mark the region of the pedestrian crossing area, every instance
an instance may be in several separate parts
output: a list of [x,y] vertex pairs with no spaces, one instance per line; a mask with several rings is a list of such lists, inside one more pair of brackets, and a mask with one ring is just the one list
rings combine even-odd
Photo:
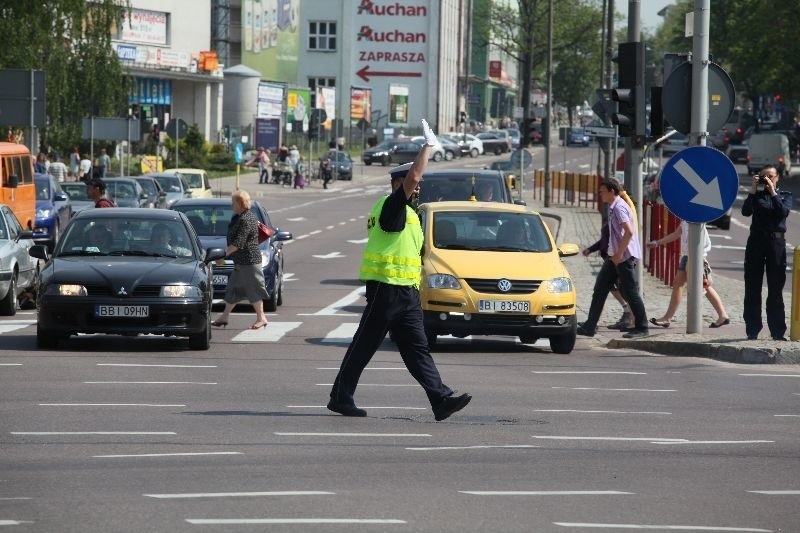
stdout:
[[[301,320],[295,321],[275,321],[270,318],[269,326],[255,330],[246,329],[240,330],[232,326],[225,329],[214,329],[212,344],[216,342],[235,343],[277,343],[292,337],[305,339],[316,335],[304,329],[305,322]],[[319,343],[323,345],[349,345],[358,327],[358,322],[347,321],[335,325],[331,325],[324,335],[319,336]],[[28,317],[0,321],[0,336],[10,333],[35,336],[35,330],[36,324],[35,315]],[[437,345],[471,344],[474,340],[491,339],[500,339],[520,343],[519,339],[512,337],[469,337],[461,338],[449,336],[437,337]],[[549,349],[548,339],[544,338],[528,346]],[[247,322],[243,322],[243,327],[247,327]],[[86,337],[91,336],[82,334],[79,337]],[[248,320],[252,316],[248,314]]]

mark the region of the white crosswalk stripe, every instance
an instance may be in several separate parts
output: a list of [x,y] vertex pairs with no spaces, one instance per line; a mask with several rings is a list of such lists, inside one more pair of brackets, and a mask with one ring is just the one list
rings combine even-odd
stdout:
[[0,322],[0,334],[7,333],[18,330],[23,329],[36,324],[36,320],[8,320]]

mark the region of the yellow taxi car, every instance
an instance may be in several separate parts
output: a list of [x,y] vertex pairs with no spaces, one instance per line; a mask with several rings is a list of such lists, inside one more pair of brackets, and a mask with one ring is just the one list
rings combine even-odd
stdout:
[[523,343],[532,343],[541,338],[548,338],[551,349],[557,353],[570,354],[576,341],[576,294],[574,284],[561,258],[578,254],[580,248],[575,244],[563,244],[557,248],[551,233],[539,214],[524,206],[491,202],[448,201],[427,203],[418,206],[424,235],[422,279],[420,285],[425,330],[430,345],[434,346],[439,335],[451,335],[462,338],[471,335],[517,335]]
[[203,169],[189,168],[172,168],[164,171],[163,173],[177,173],[182,175],[186,180],[189,185],[191,193],[191,198],[213,198],[213,192],[207,172]]

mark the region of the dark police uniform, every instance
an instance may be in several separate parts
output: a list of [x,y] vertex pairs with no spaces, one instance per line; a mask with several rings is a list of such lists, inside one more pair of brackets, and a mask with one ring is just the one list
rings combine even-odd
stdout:
[[[388,331],[391,331],[393,340],[397,343],[404,363],[412,375],[422,386],[434,410],[447,398],[453,396],[453,391],[443,383],[429,350],[424,328],[418,286],[393,284],[366,278],[366,295],[367,303],[358,328],[346,353],[330,394],[332,403],[347,406],[354,406],[353,396],[361,374],[383,341]],[[384,200],[377,222],[383,232],[398,236],[402,232],[411,230],[406,224],[409,202],[401,186]],[[376,220],[368,220],[368,224],[375,224]]]
[[753,216],[745,252],[744,276],[745,283],[744,309],[743,314],[748,338],[755,339],[762,328],[761,297],[763,278],[765,268],[766,272],[768,292],[766,303],[767,324],[773,339],[782,339],[786,331],[785,312],[782,292],[786,278],[786,245],[784,236],[786,231],[786,219],[792,206],[793,198],[791,192],[776,190],[777,194],[773,197],[765,190],[748,195],[742,206],[742,216]]

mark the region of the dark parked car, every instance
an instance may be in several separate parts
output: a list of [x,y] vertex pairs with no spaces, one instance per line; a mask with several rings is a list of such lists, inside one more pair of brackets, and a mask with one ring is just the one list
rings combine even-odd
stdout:
[[36,173],[34,177],[36,192],[36,213],[33,231],[33,238],[36,243],[46,243],[52,250],[60,235],[72,216],[72,208],[69,196],[62,190],[60,185],[54,177],[47,174]]
[[[185,214],[198,236],[203,248],[225,248],[228,225],[234,213],[229,199],[213,198],[179,200],[170,208]],[[283,242],[293,239],[292,233],[274,228],[266,211],[258,202],[253,201],[251,209],[259,220],[269,227],[275,230],[273,236],[261,243],[262,266],[266,289],[269,295],[268,299],[264,301],[264,306],[267,311],[275,311],[283,302],[283,292],[282,287],[284,263]],[[215,299],[223,299],[229,276],[233,270],[233,262],[227,259],[223,262],[216,262],[213,267],[213,293]]]
[[388,140],[366,150],[362,154],[362,161],[368,166],[375,162],[385,166],[392,164],[401,164],[413,161],[418,153],[423,148],[421,144],[408,140]]
[[72,207],[72,216],[83,210],[94,207],[95,202],[88,197],[87,190],[85,182],[78,181],[76,182],[65,182],[60,184],[63,191],[69,196]]
[[166,193],[161,187],[157,180],[149,176],[138,176],[134,178],[139,184],[148,196],[148,207],[157,208],[166,208]]
[[498,155],[511,151],[511,146],[510,137],[491,132],[483,132],[476,134],[476,137],[482,141],[484,150],[484,153],[491,153]]
[[149,198],[136,179],[129,177],[120,177],[118,178],[108,178],[104,179],[106,186],[106,196],[118,207],[144,208],[149,206]]
[[[29,255],[46,261],[37,282],[37,343],[40,348],[55,349],[61,341],[79,333],[119,334],[129,336],[148,334],[188,337],[190,349],[209,349],[211,334],[210,322],[212,295],[210,263],[225,256],[222,248],[202,250],[191,225],[185,216],[175,211],[131,208],[85,209],[71,220],[51,257],[43,245],[33,245]],[[168,244],[154,238],[155,232],[165,230],[169,233]]]
[[185,177],[179,174],[171,173],[158,173],[147,175],[156,179],[166,195],[166,204],[167,208],[179,200],[192,197],[190,186]]
[[336,156],[331,160],[332,164],[332,170],[339,180],[352,180],[353,174],[353,161],[349,153],[344,151],[330,152]]

